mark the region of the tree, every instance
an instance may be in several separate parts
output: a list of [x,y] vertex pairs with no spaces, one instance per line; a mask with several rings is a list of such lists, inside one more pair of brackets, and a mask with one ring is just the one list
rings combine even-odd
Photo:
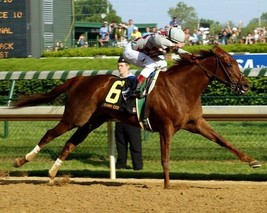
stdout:
[[261,18],[261,26],[267,26],[267,12],[263,13],[262,14],[260,18]]
[[267,25],[267,13],[262,13],[262,15],[258,18],[254,18],[251,20],[250,21],[248,25],[248,27],[252,25],[252,26],[256,28],[258,27],[262,27]]
[[119,23],[121,22],[121,17],[117,16],[115,10],[113,10],[112,6],[109,2],[108,0],[75,0],[74,6],[75,8],[75,19],[76,21],[87,22],[103,22],[103,20],[110,22],[114,22]]
[[184,2],[178,2],[175,8],[173,7],[168,10],[168,15],[169,13],[171,20],[173,16],[174,17],[177,17],[183,29],[184,28],[189,28],[191,32],[198,27],[198,18],[194,8],[186,5]]

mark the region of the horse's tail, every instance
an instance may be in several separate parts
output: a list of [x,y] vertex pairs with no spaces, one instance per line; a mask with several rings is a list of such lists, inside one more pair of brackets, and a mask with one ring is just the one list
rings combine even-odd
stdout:
[[13,108],[17,108],[30,106],[34,106],[47,103],[50,102],[60,95],[66,92],[78,79],[80,78],[76,77],[66,81],[66,82],[54,88],[54,89],[47,93],[41,94],[37,94],[29,96],[24,96],[18,99],[18,101],[14,102],[12,105]]

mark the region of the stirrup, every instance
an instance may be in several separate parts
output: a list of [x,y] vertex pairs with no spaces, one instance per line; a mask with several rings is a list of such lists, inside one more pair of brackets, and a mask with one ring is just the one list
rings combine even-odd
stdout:
[[140,99],[146,96],[147,95],[145,91],[144,89],[144,91],[136,90],[134,91],[132,91],[130,95],[130,97],[134,97]]
[[133,91],[135,92],[133,93],[136,98],[140,99],[146,96],[147,95],[145,90],[141,91],[139,90],[135,90],[137,91]]

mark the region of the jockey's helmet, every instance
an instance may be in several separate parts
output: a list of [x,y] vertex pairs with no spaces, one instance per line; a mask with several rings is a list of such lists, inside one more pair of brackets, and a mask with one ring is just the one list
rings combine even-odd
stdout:
[[180,42],[180,43],[184,43],[185,41],[185,34],[181,28],[180,26],[176,27],[173,27],[169,29],[167,37],[168,37],[168,39],[175,43]]

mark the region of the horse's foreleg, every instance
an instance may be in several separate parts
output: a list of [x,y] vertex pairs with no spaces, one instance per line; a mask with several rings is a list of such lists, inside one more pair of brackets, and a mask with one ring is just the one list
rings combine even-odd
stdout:
[[20,167],[26,163],[32,161],[34,158],[43,147],[57,137],[61,135],[70,129],[70,127],[63,122],[60,122],[57,126],[52,129],[48,130],[45,135],[44,135],[40,141],[31,152],[27,153],[24,158],[16,158],[14,164],[15,167]]
[[215,142],[221,146],[226,148],[231,152],[237,156],[240,160],[244,162],[248,162],[251,167],[253,168],[257,168],[261,166],[261,164],[253,158],[234,147],[234,146],[224,139],[223,137],[213,130],[204,118],[202,118],[198,120],[197,119],[196,124],[192,124],[188,125],[186,129],[192,132],[200,134],[210,140]]
[[161,153],[161,162],[163,170],[164,182],[164,188],[166,189],[170,187],[170,180],[169,171],[170,153],[170,149],[172,134],[169,127],[167,130],[163,132],[160,133],[160,137]]

